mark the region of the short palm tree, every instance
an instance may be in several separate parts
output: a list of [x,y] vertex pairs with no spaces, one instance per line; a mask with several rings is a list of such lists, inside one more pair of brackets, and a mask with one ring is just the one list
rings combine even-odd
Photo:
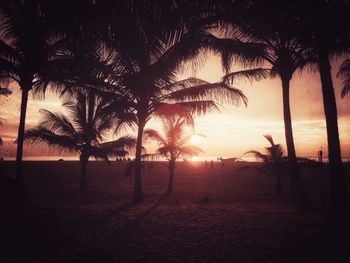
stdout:
[[288,158],[284,156],[283,150],[280,144],[275,144],[271,135],[264,135],[270,144],[270,146],[266,148],[266,154],[261,153],[261,152],[253,150],[247,152],[244,154],[253,154],[255,157],[263,162],[263,166],[258,169],[274,177],[276,181],[275,187],[278,195],[282,195],[283,190],[283,186],[286,179],[286,174],[285,174],[288,163]]
[[[173,192],[173,182],[177,158],[199,155],[198,154],[203,151],[198,147],[194,145],[188,144],[189,141],[193,135],[194,124],[192,116],[185,111],[179,111],[176,108],[176,112],[172,111],[176,106],[172,106],[170,110],[168,106],[166,111],[162,112],[166,114],[160,114],[157,111],[157,115],[160,119],[163,126],[163,131],[164,135],[153,129],[147,129],[144,131],[145,139],[154,140],[160,147],[157,149],[158,155],[165,157],[168,161],[169,179],[167,190],[167,195]],[[189,132],[189,127],[192,131]]]
[[[288,157],[284,156],[284,151],[280,144],[275,144],[272,136],[267,134],[263,136],[270,142],[270,146],[266,148],[266,155],[258,151],[252,150],[245,153],[246,154],[252,154],[259,160],[263,161],[263,166],[258,168],[258,170],[268,174],[274,177],[276,181],[275,188],[276,186],[276,191],[278,195],[282,195],[283,190],[283,186],[287,178],[288,170],[289,170],[288,165]],[[311,160],[306,158],[298,157],[297,160],[300,163],[314,164],[315,162]],[[243,167],[243,169],[250,168],[254,168],[252,167]]]
[[54,113],[47,110],[41,110],[42,118],[41,122],[35,127],[26,131],[24,137],[26,142],[36,145],[41,144],[58,149],[74,153],[78,153],[80,156],[81,168],[80,191],[86,195],[88,187],[86,175],[86,169],[87,163],[90,157],[107,160],[111,156],[124,156],[129,153],[127,150],[135,146],[135,139],[129,136],[125,136],[113,141],[103,142],[108,135],[115,124],[115,118],[105,111],[106,105],[102,98],[98,97],[91,92],[89,93],[76,92],[73,98],[67,98],[63,104],[68,112],[68,116],[61,113]]

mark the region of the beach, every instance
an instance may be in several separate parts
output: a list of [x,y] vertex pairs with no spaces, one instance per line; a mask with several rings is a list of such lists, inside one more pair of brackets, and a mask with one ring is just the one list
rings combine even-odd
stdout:
[[[325,230],[325,222],[322,213],[322,190],[317,167],[303,167],[303,174],[313,208],[312,210],[302,211],[291,204],[288,197],[288,184],[282,197],[276,194],[273,178],[258,172],[254,169],[241,170],[247,163],[236,162],[226,163],[223,168],[220,162],[215,162],[213,168],[205,166],[205,162],[181,162],[177,164],[174,182],[174,192],[170,195],[164,195],[168,180],[168,172],[164,162],[147,163],[143,169],[143,182],[145,197],[145,203],[135,205],[130,202],[133,188],[133,175],[123,176],[126,162],[89,162],[88,167],[89,195],[87,200],[82,200],[77,191],[79,184],[79,162],[72,161],[24,162],[24,176],[30,199],[24,203],[14,201],[9,179],[14,171],[14,162],[4,162],[0,163],[1,171],[1,204],[3,212],[1,218],[3,255],[4,262],[216,262],[329,262],[324,250]],[[255,166],[262,165],[257,163],[249,164]]]

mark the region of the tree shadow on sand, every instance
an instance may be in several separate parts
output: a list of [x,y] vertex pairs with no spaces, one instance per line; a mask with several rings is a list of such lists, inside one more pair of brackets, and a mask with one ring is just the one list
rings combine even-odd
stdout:
[[[63,262],[127,262],[132,252],[129,247],[130,241],[139,229],[140,226],[144,219],[148,216],[162,203],[168,198],[169,194],[163,194],[158,200],[135,218],[127,221],[115,231],[111,233],[102,241],[93,241],[78,254],[72,259]],[[136,205],[133,203],[128,203],[108,213],[99,219],[99,221],[103,222],[114,217],[123,211],[128,210]]]

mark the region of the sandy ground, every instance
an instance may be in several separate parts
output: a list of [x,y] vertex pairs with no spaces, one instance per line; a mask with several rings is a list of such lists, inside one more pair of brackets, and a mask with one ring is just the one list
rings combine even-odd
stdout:
[[[159,164],[150,165],[144,169],[143,179],[145,202],[137,206],[130,202],[133,185],[133,176],[125,177],[123,173],[125,164],[96,162],[89,163],[88,174],[90,191],[88,201],[82,201],[77,192],[79,181],[79,162],[25,162],[25,180],[31,199],[23,203],[13,201],[13,188],[7,184],[14,171],[13,162],[1,162],[0,195],[1,214],[0,218],[1,236],[1,262],[177,262],[336,262],[327,255],[324,241],[325,231],[325,223],[322,214],[322,182],[320,174],[316,167],[303,169],[304,177],[313,207],[311,211],[302,212],[289,203],[287,185],[284,197],[278,197],[275,192],[273,179],[254,170],[238,170],[243,165],[238,163],[226,164],[224,168],[219,164],[215,164],[214,168],[206,168],[204,163],[179,163],[175,174],[174,193],[168,197],[164,195],[168,179],[166,166]],[[338,262],[350,262],[344,258]]]

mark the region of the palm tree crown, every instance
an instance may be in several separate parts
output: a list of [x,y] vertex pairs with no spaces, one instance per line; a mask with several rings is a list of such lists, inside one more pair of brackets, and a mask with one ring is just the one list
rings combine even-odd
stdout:
[[[83,169],[90,156],[99,159],[107,160],[112,156],[124,156],[129,152],[126,150],[132,148],[135,144],[135,139],[129,136],[125,136],[113,141],[103,142],[110,134],[111,129],[115,123],[115,116],[111,115],[105,110],[107,106],[103,99],[95,95],[91,92],[87,93],[77,92],[74,98],[64,100],[63,105],[68,113],[68,116],[61,113],[54,113],[47,110],[40,110],[43,117],[40,123],[35,127],[28,130],[25,134],[26,141],[35,145],[42,144],[50,146],[61,150],[79,154]],[[81,187],[81,191],[87,191],[87,183],[85,178],[82,178]]]
[[198,154],[203,151],[197,146],[188,144],[189,141],[194,134],[194,122],[190,113],[183,107],[176,105],[169,105],[158,110],[156,114],[160,118],[163,128],[164,135],[153,129],[146,129],[144,133],[146,139],[157,141],[159,148],[157,149],[158,155],[165,157],[168,161],[169,177],[169,182],[167,192],[168,194],[172,192],[173,186],[173,180],[176,162],[179,157],[191,157]]
[[168,108],[162,113],[161,111],[157,111],[157,116],[161,121],[163,127],[163,131],[164,135],[153,129],[147,129],[144,131],[145,139],[152,140],[156,141],[160,147],[157,150],[159,154],[163,156],[168,160],[177,160],[181,156],[185,157],[192,156],[199,154],[202,150],[197,146],[188,144],[189,141],[194,134],[194,122],[192,117],[188,112],[185,116],[181,113],[176,105],[171,105],[170,107],[171,108],[175,109],[177,113],[172,112],[172,111],[168,106],[164,108]]

